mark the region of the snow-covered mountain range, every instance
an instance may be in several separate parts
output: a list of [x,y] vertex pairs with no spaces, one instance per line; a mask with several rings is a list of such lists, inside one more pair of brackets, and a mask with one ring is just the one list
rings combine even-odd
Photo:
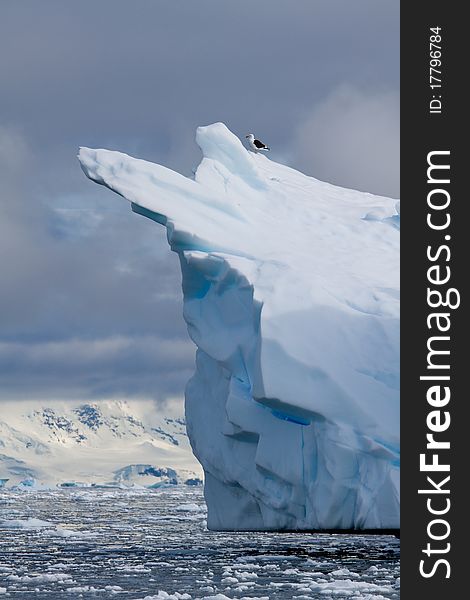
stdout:
[[153,486],[163,483],[174,484],[181,483],[200,484],[202,471],[191,451],[186,433],[185,421],[180,412],[173,409],[158,410],[152,401],[114,401],[86,402],[3,402],[0,417],[0,480],[8,479],[5,485],[34,485],[113,484]]

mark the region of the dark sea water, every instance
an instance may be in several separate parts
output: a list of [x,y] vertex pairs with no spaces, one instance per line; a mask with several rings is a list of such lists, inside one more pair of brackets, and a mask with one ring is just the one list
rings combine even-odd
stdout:
[[217,533],[207,531],[204,500],[200,489],[175,488],[163,490],[104,490],[80,489],[22,492],[0,490],[0,597],[19,599],[115,598],[156,600],[237,599],[335,599],[342,598],[374,600],[399,598],[399,540],[392,536],[258,533]]

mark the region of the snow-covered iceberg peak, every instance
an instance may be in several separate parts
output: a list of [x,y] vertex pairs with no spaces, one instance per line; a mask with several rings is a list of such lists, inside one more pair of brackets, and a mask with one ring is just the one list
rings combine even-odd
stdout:
[[309,177],[247,150],[221,122],[198,129],[196,138],[204,156],[192,180],[161,166],[106,150],[80,149],[79,159],[86,176],[130,200],[133,210],[165,226],[170,247],[179,254],[183,278],[184,314],[190,336],[197,346],[196,370],[186,389],[186,417],[191,444],[205,471],[205,493],[209,511],[208,524],[211,529],[352,529],[397,528],[399,524],[399,220],[395,200],[340,188]]

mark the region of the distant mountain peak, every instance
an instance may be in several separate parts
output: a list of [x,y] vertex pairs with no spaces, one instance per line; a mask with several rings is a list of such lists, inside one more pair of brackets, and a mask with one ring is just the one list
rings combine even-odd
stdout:
[[72,485],[74,481],[107,485],[122,482],[143,485],[179,484],[191,479],[200,481],[201,469],[191,451],[186,434],[184,417],[172,410],[163,415],[150,400],[133,402],[107,400],[100,402],[4,402],[4,418],[0,422],[0,478],[9,479],[8,487],[26,479],[49,484],[63,484]]
[[89,404],[81,404],[78,408],[74,409],[74,413],[78,416],[78,420],[84,425],[90,429],[96,432],[103,424],[103,419],[102,414],[97,405]]

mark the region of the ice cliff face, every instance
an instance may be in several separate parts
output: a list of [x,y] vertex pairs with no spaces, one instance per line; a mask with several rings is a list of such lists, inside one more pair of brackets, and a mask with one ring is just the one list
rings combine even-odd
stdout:
[[165,168],[115,152],[82,148],[78,157],[87,176],[130,200],[133,210],[165,226],[170,247],[179,255],[183,277],[184,315],[191,338],[197,346],[196,371],[186,388],[186,417],[191,444],[206,473],[205,493],[209,511],[208,524],[211,529],[349,529],[398,528],[399,524],[399,299],[399,217],[394,200],[340,188],[314,179],[248,151],[222,123],[199,128],[196,139],[204,155],[193,180]]

